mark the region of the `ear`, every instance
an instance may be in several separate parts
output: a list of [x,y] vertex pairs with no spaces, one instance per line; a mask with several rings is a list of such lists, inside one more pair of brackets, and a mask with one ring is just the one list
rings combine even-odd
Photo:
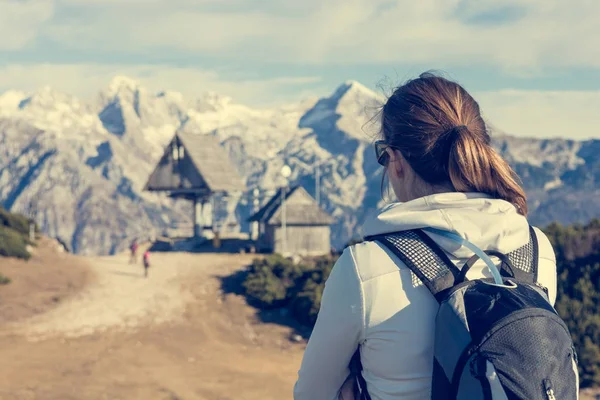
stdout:
[[393,169],[395,173],[398,177],[402,177],[405,171],[405,164],[406,162],[400,151],[391,148],[387,148],[386,151],[389,157],[388,169]]

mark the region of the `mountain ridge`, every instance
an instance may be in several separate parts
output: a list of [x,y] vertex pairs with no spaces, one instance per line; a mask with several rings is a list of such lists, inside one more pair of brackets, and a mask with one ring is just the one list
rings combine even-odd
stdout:
[[[279,171],[285,163],[292,168],[291,183],[303,185],[315,196],[314,168],[320,163],[321,206],[338,220],[333,229],[334,244],[339,247],[353,237],[368,211],[380,204],[380,169],[373,155],[371,143],[378,133],[377,116],[383,97],[356,81],[345,81],[327,96],[267,109],[256,109],[237,103],[229,97],[210,92],[196,99],[186,99],[181,93],[165,90],[154,93],[147,90],[135,79],[118,75],[94,99],[87,101],[46,87],[32,93],[8,91],[0,95],[0,202],[16,212],[35,209],[37,221],[44,233],[60,239],[80,254],[109,254],[123,250],[133,237],[160,234],[180,224],[190,223],[191,209],[189,204],[173,201],[165,196],[143,192],[145,182],[175,132],[180,130],[217,136],[249,188],[261,187],[265,198],[284,183]],[[600,140],[577,141],[573,140],[520,138],[494,130],[493,144],[523,178],[530,199],[533,223],[544,224],[556,220],[565,223],[584,221],[600,214],[600,150]],[[246,197],[236,194],[223,201],[223,219],[238,221],[247,230],[245,219],[252,211]],[[565,206],[574,207],[573,213],[565,213]]]

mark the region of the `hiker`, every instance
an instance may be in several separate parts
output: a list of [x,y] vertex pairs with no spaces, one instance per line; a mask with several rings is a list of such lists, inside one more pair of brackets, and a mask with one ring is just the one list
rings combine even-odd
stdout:
[[148,250],[146,250],[143,254],[144,275],[146,278],[148,275],[148,270],[150,266],[150,251]]
[[139,247],[138,241],[137,238],[133,240],[130,246],[130,258],[129,263],[131,264],[135,264],[137,261],[137,251]]
[[[396,197],[367,220],[363,227],[364,242],[346,248],[336,263],[326,283],[317,320],[307,345],[294,388],[294,400],[372,399],[377,400],[408,399],[575,399],[577,391],[576,358],[568,332],[560,326],[552,308],[556,298],[557,284],[555,255],[548,239],[538,228],[531,228],[526,217],[528,208],[524,191],[511,167],[491,146],[489,133],[477,103],[463,87],[438,75],[425,73],[395,89],[381,110],[381,137],[375,144],[375,155],[384,172],[386,194]],[[547,324],[537,332],[528,319],[510,320],[512,324],[528,324],[523,332],[505,329],[502,343],[497,335],[484,344],[501,349],[495,353],[483,346],[467,351],[469,343],[482,339],[499,317],[495,301],[501,306],[514,307],[532,302],[545,311],[534,321]],[[470,286],[452,292],[449,288],[464,279]],[[548,361],[533,365],[531,361],[540,353]],[[480,250],[494,251],[507,262],[484,254]],[[491,363],[487,357],[496,357],[507,364]],[[501,295],[520,299],[508,304]],[[480,318],[471,326],[466,326],[469,319]],[[508,270],[513,272],[513,281],[508,280]],[[530,351],[535,356],[520,359]],[[556,375],[548,372],[556,364]],[[504,368],[496,375],[494,368]],[[489,309],[487,320],[482,316]]]

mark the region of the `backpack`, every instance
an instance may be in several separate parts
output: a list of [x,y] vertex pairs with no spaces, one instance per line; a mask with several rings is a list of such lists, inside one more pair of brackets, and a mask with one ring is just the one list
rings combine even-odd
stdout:
[[[456,234],[431,228],[423,229],[446,237],[470,248],[476,254],[459,270],[450,260],[444,251],[422,230],[413,230],[371,237],[366,240],[377,241],[396,255],[427,287],[440,304],[436,317],[431,400],[467,399],[472,400],[564,400],[578,399],[579,386],[577,356],[568,328],[549,302],[547,289],[538,283],[538,246],[535,231],[530,226],[530,241],[524,246],[507,254],[494,251],[482,251]],[[355,399],[370,400],[361,370],[360,352],[358,349],[350,362],[350,373],[354,377]],[[496,278],[466,280],[466,273],[480,259],[485,260]],[[497,269],[489,256],[500,258],[501,264]]]

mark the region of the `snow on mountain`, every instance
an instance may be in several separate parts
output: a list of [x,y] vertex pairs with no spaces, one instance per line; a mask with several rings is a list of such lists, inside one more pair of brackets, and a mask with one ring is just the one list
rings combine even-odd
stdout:
[[[527,139],[505,136],[495,140],[496,145],[499,150],[506,159],[513,163],[525,163],[541,167],[546,163],[552,164],[557,168],[563,170],[573,169],[584,162],[578,155],[583,143],[575,140],[553,139],[547,139],[543,140],[535,139]],[[533,153],[536,157],[531,157]]]
[[[170,201],[139,193],[154,164],[148,156],[162,152],[158,143],[152,152],[145,151],[146,145],[135,140],[126,141],[106,129],[94,106],[48,88],[44,88],[22,99],[16,107],[3,105],[0,123],[0,141],[3,145],[0,160],[0,198],[5,207],[19,211],[37,209],[37,220],[44,232],[52,236],[59,237],[80,253],[87,254],[110,253],[123,248],[130,238],[165,227],[178,213]],[[124,109],[127,105],[126,100],[122,102]],[[116,95],[113,100],[120,101]]]
[[[333,234],[333,244],[340,247],[356,234],[367,213],[381,203],[381,170],[376,162],[371,144],[378,133],[378,116],[383,98],[354,80],[345,82],[329,96],[269,109],[256,109],[237,103],[231,98],[210,92],[197,99],[185,99],[180,93],[169,91],[150,93],[135,79],[116,76],[93,101],[86,101],[44,87],[31,95],[13,90],[0,95],[0,204],[15,211],[37,210],[36,220],[46,234],[62,239],[80,254],[109,254],[123,249],[133,237],[155,235],[180,223],[189,223],[191,205],[173,201],[164,196],[143,192],[143,186],[167,144],[177,129],[218,137],[237,169],[246,178],[248,189],[262,188],[264,200],[285,182],[279,172],[285,163],[293,169],[288,183],[303,185],[311,194],[316,195],[315,169],[319,168],[320,205],[336,218]],[[534,223],[583,221],[600,214],[600,141],[581,142],[560,140],[522,139],[499,133],[493,135],[495,146],[513,165],[523,179],[529,195]],[[246,230],[245,219],[252,210],[243,198],[231,197],[223,207],[227,218],[237,219]]]
[[17,109],[22,100],[27,97],[25,93],[20,91],[11,90],[0,94],[0,116],[7,115],[11,113]]

